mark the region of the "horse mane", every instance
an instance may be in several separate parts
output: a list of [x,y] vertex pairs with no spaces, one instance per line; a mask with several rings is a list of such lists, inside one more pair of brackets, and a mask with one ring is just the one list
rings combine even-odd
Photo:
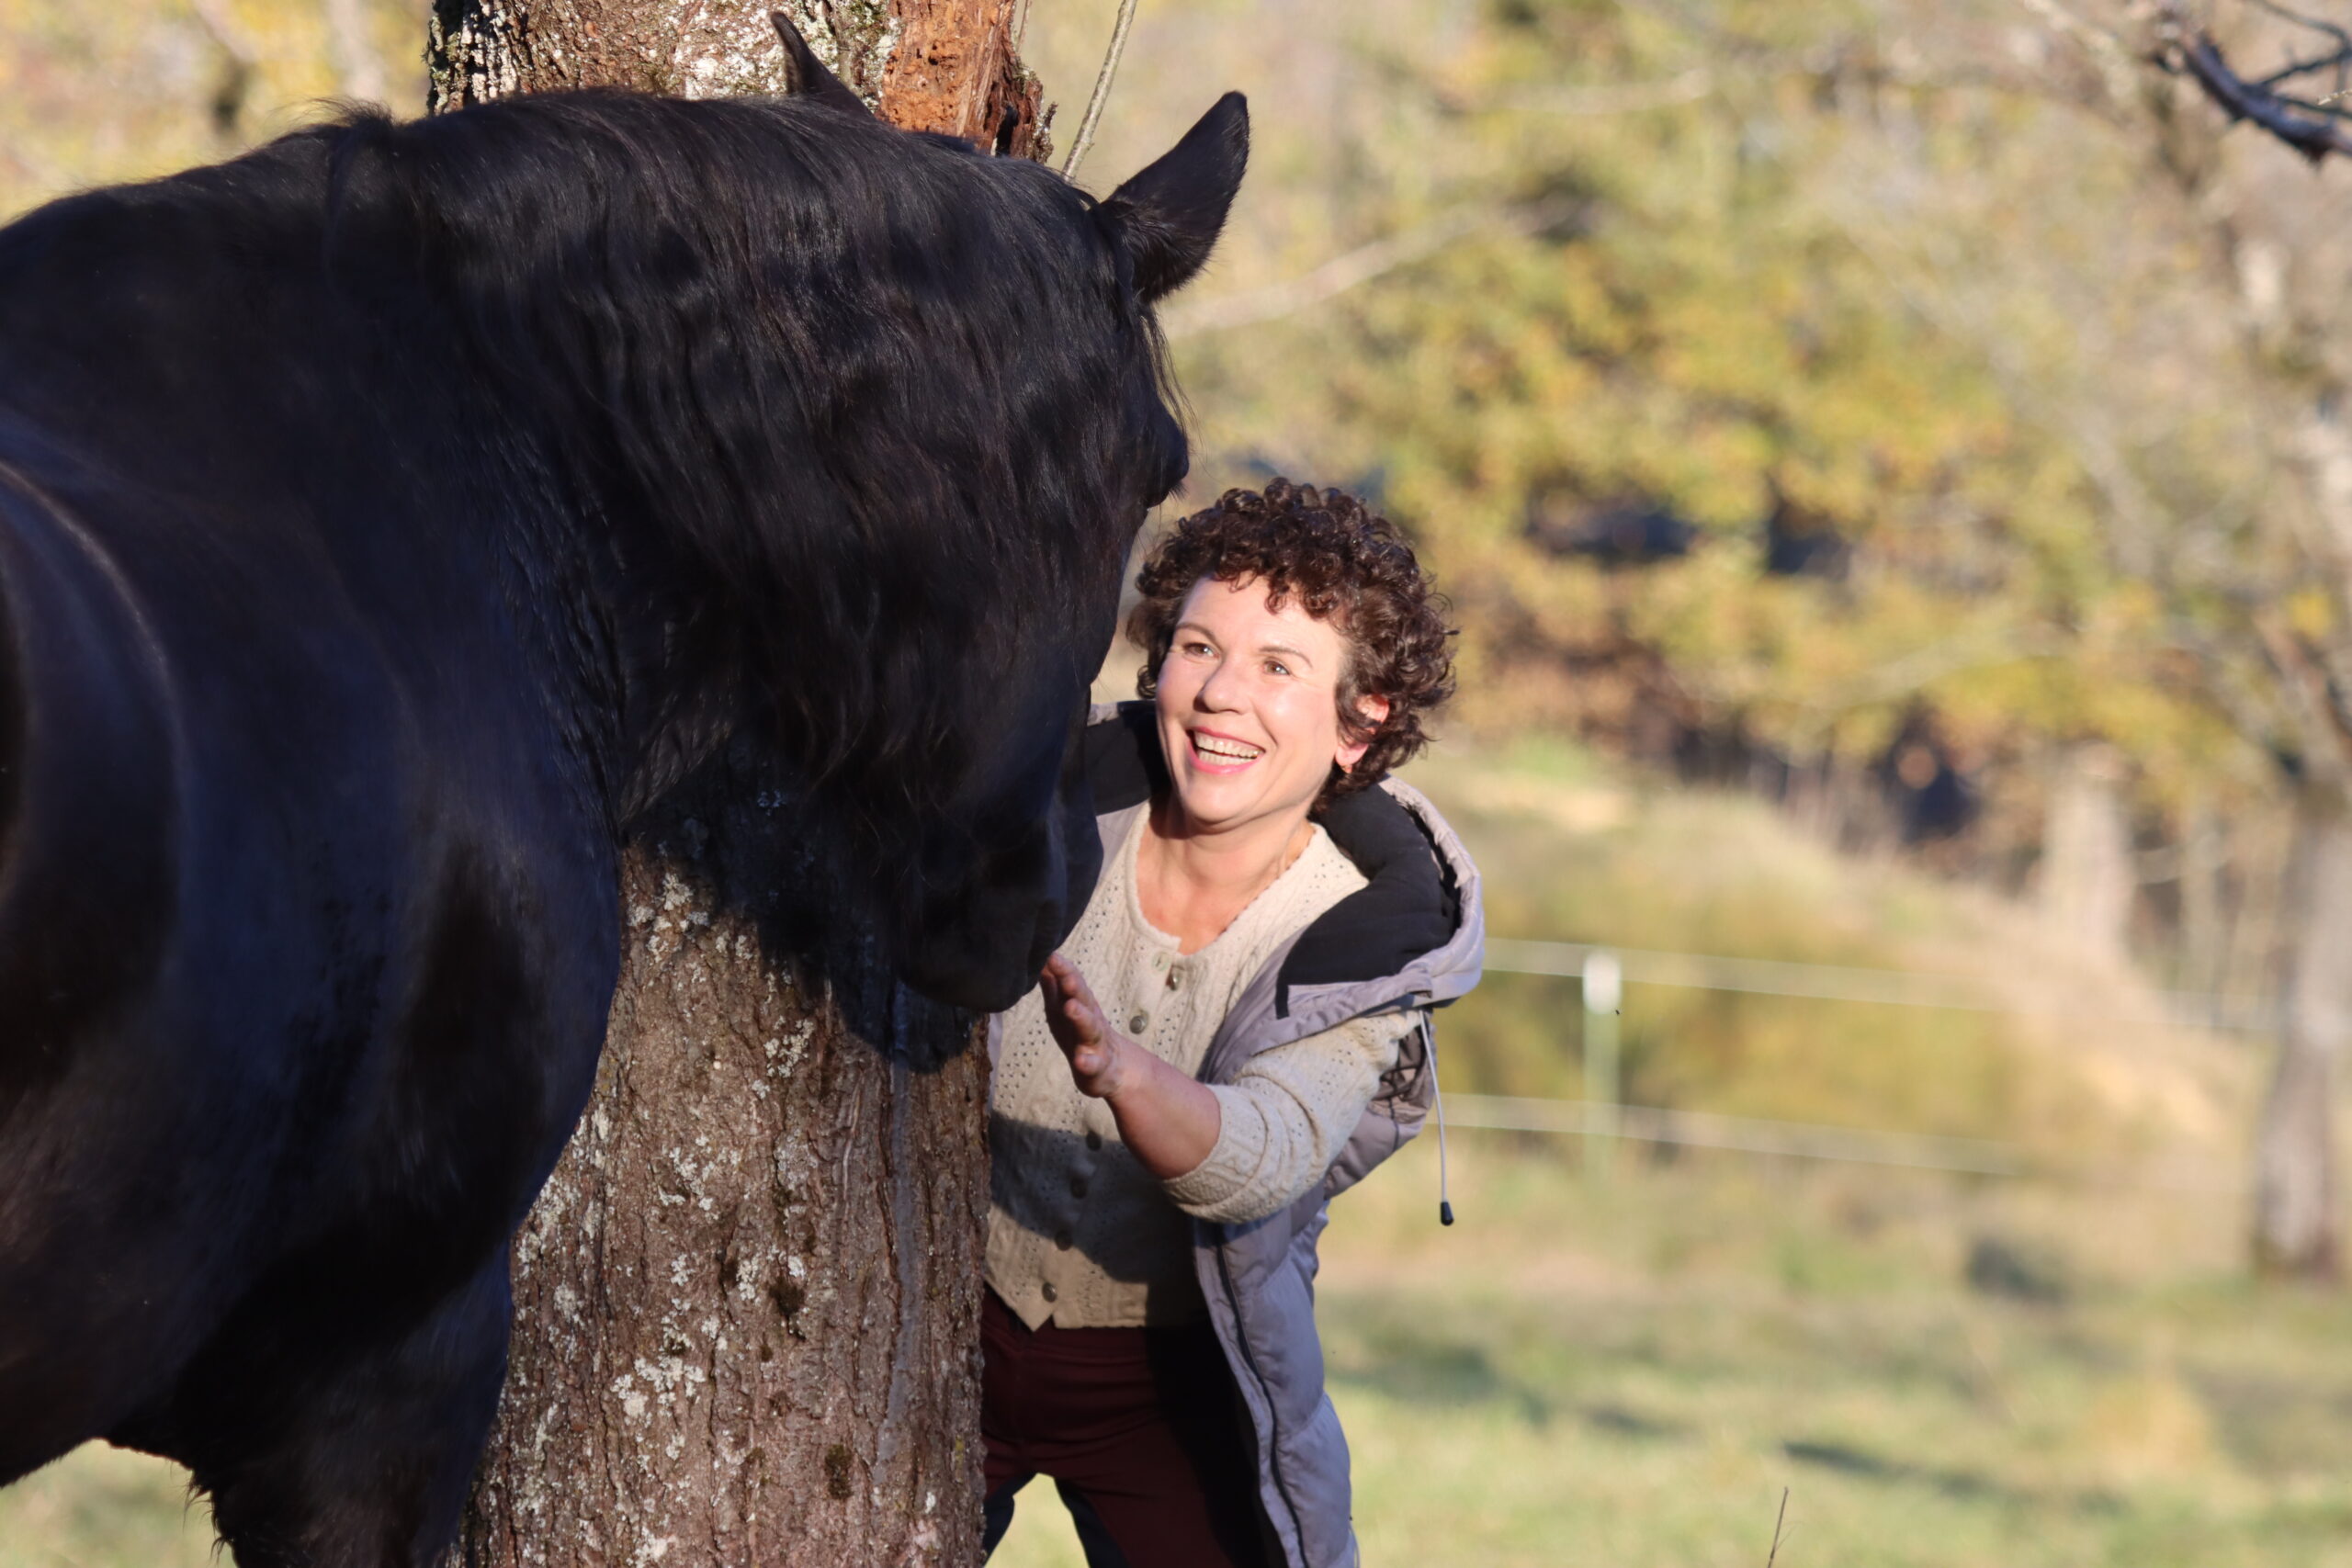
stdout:
[[1108,644],[1116,580],[1135,524],[1183,474],[1184,435],[1168,409],[1165,349],[1088,197],[1041,167],[789,98],[684,102],[612,91],[516,98],[407,124],[363,112],[313,132],[329,144],[328,261],[355,278],[400,271],[424,280],[458,327],[464,374],[491,383],[521,439],[542,452],[570,510],[605,525],[634,584],[653,584],[662,623],[647,682],[733,680],[808,782],[904,824],[938,820],[940,780],[987,790],[991,728],[1035,734],[1041,694],[1083,689],[1070,648]]

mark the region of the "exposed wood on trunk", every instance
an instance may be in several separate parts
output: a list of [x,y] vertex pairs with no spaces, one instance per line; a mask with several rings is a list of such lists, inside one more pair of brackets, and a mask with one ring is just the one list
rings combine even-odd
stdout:
[[[927,1004],[889,982],[874,945],[842,917],[839,885],[792,812],[738,750],[657,815],[628,855],[626,960],[594,1101],[515,1248],[517,1317],[508,1385],[461,1544],[469,1568],[644,1568],[649,1563],[962,1564],[977,1561],[979,1534],[977,1324],[986,1191],[986,1069],[968,1018]],[[788,68],[764,5],[735,0],[435,0],[428,60],[436,110],[514,93],[616,85],[700,97],[786,91]],[[964,135],[1002,152],[1042,154],[1036,85],[1012,55],[1012,0],[782,0],[811,45],[843,81],[897,124]]]
[[1045,157],[1038,85],[1012,53],[1013,0],[776,0],[771,5],[732,0],[436,0],[429,23],[430,107],[436,112],[511,94],[612,85],[698,98],[780,92],[790,86],[784,54],[768,17],[773,9],[790,15],[826,65],[883,116],[904,128],[956,134],[1011,155]]
[[963,136],[980,144],[1019,155],[1043,158],[1046,151],[1039,140],[1039,87],[1013,56],[1014,0],[900,0],[895,9],[900,29],[883,78],[878,107],[893,123]]

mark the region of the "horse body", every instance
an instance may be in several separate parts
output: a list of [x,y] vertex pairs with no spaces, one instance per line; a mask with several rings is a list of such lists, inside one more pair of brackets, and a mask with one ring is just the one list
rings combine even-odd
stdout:
[[[1057,795],[1068,721],[1107,641],[1126,534],[1182,467],[1144,311],[1169,272],[1148,183],[1098,208],[1045,175],[799,101],[696,105],[601,95],[499,105],[404,128],[368,118],[298,134],[227,166],[58,203],[0,231],[0,1483],[98,1434],[188,1462],[243,1564],[424,1563],[446,1544],[497,1396],[508,1320],[505,1247],[586,1100],[618,964],[617,848],[628,818],[732,728],[750,724],[799,768],[882,905],[912,911],[895,932],[909,977],[967,1004],[1009,1000],[1085,897]],[[1179,237],[1198,266],[1239,175],[1238,104],[1158,177],[1209,186],[1214,219]]]
[[[565,731],[588,693],[510,592],[513,526],[464,451],[484,446],[473,399],[414,407],[366,350],[375,324],[335,309],[314,231],[274,234],[217,197],[157,188],[41,214],[0,255],[0,606],[15,678],[0,940],[0,1478],[97,1433],[184,1459],[215,1497],[222,1527],[251,1561],[372,1562],[383,1549],[384,1467],[400,1475],[405,1538],[443,1526],[468,1465],[434,1478],[453,1384],[487,1417],[504,1335],[503,1249],[585,1100],[617,964],[616,843],[596,784],[597,748]],[[261,157],[272,195],[323,152],[299,142]],[[421,1337],[462,1348],[462,1367],[411,1367]]]

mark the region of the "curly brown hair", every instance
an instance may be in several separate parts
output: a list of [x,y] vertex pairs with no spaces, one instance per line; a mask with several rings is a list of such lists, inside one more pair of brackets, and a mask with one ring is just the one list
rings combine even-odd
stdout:
[[[1139,696],[1151,699],[1186,598],[1201,580],[1262,581],[1276,610],[1291,598],[1340,632],[1349,652],[1336,692],[1341,735],[1368,745],[1353,770],[1334,769],[1314,809],[1377,782],[1419,753],[1429,742],[1422,720],[1453,691],[1447,601],[1437,592],[1395,525],[1352,495],[1274,478],[1261,491],[1229,489],[1216,504],[1180,521],[1159,542],[1136,580],[1142,599],[1127,618],[1127,634],[1148,655],[1136,682]],[[1357,704],[1366,695],[1386,698],[1388,716],[1375,724],[1363,719]]]

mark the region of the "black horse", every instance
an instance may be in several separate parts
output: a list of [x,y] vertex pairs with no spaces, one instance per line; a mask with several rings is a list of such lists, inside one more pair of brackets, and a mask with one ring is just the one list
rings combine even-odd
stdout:
[[905,976],[944,1000],[992,1009],[1016,998],[1085,896],[1091,815],[1056,795],[1069,732],[1112,631],[1124,547],[1185,466],[1150,306],[1203,264],[1241,175],[1247,118],[1230,96],[1162,160],[1099,204],[1039,166],[876,122],[791,39],[808,94],[699,104],[612,93],[519,99],[406,125],[364,114],[167,180],[62,199],[0,230],[0,1484],[96,1435],[186,1461],[242,1564],[424,1564],[447,1544],[503,1373],[508,1243],[587,1098],[618,964],[617,850],[629,821],[730,734],[758,734],[788,766],[889,919]]

